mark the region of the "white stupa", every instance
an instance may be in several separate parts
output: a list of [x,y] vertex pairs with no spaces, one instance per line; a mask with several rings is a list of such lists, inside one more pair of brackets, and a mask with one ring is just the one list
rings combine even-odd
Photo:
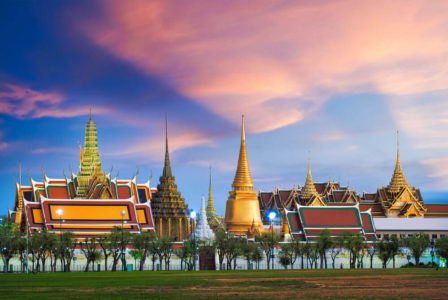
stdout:
[[214,240],[215,237],[213,232],[208,223],[206,214],[205,205],[205,201],[204,197],[202,197],[201,206],[201,210],[198,221],[197,226],[194,232],[194,237],[195,239],[204,240]]

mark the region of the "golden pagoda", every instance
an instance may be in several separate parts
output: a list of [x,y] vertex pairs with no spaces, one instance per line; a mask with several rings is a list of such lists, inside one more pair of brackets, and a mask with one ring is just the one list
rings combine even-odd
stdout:
[[324,206],[326,205],[321,196],[317,191],[312,177],[310,164],[310,160],[309,159],[308,167],[308,171],[305,184],[303,188],[301,190],[300,198],[301,202],[303,205],[312,206]]
[[95,122],[93,121],[90,113],[89,121],[87,123],[85,131],[84,150],[81,147],[80,164],[80,169],[77,174],[76,179],[77,179],[76,198],[83,199],[87,198],[87,193],[91,187],[91,182],[95,177],[95,181],[104,182],[105,180],[105,174],[101,168],[101,163],[98,152],[97,131]]
[[221,216],[217,215],[216,210],[214,206],[214,203],[212,191],[212,187],[211,166],[210,168],[210,173],[209,188],[207,204],[206,210],[207,220],[210,226],[213,230],[216,230],[220,228],[224,228],[223,218]]
[[244,114],[242,118],[241,141],[238,164],[234,180],[232,186],[232,191],[229,192],[229,196],[226,205],[225,221],[226,230],[238,236],[243,236],[245,235],[252,236],[263,231],[263,226],[260,215],[259,203],[256,191],[253,190],[254,185],[253,184],[249,168],[245,141],[244,118]]
[[153,197],[151,204],[156,230],[158,237],[167,236],[174,237],[176,241],[181,241],[187,238],[191,231],[188,213],[188,208],[185,203],[185,199],[181,197],[181,193],[177,190],[177,186],[175,183],[175,178],[172,174],[168,147],[167,120],[166,123],[166,148],[163,172],[156,192]]
[[408,185],[400,161],[399,149],[398,132],[397,134],[397,155],[395,169],[389,184],[387,187],[380,188],[377,192],[377,197],[382,206],[386,217],[423,217],[426,210],[419,190]]

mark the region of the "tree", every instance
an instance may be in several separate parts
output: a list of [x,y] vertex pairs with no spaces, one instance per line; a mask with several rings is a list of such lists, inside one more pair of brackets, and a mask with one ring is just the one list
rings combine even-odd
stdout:
[[387,264],[392,257],[392,253],[391,250],[389,237],[384,237],[377,245],[378,253],[379,251],[378,256],[382,262],[383,264],[383,268],[387,268]]
[[[448,261],[448,236],[447,238],[446,236],[441,238],[436,241],[435,248],[438,254],[439,255],[444,258]],[[448,263],[447,266],[448,268]]]
[[93,238],[87,238],[79,243],[80,248],[87,260],[85,270],[83,271],[88,272],[89,270],[89,265],[92,264],[94,268],[94,265],[95,261],[99,260],[101,257],[101,252],[102,251],[98,250],[99,245],[96,237],[91,237]]
[[61,247],[62,251],[62,258],[64,266],[64,270],[67,272],[71,272],[71,263],[73,259],[75,251],[77,244],[73,233],[68,231],[62,234],[62,238],[61,239],[62,243]]
[[152,269],[153,272],[155,269],[155,261],[157,260],[158,246],[158,240],[154,239],[156,240],[152,240],[149,244],[148,251],[148,255],[151,255]]
[[301,267],[303,270],[303,257],[304,253],[303,248],[304,248],[303,244],[300,240],[296,239],[294,239],[291,243],[292,248],[294,252],[294,258],[291,265],[291,268],[293,268],[294,263],[299,256],[301,259]]
[[237,257],[241,254],[242,244],[242,239],[237,237],[231,236],[230,236],[227,243],[225,251],[226,260],[227,262],[227,269],[230,270],[232,269],[232,261],[233,263],[233,269],[236,269],[236,261]]
[[113,250],[110,236],[112,236],[110,234],[106,234],[98,237],[98,240],[97,240],[102,252],[103,260],[104,258],[104,267],[105,271],[108,271],[108,258],[113,252]]
[[160,238],[159,239],[159,246],[161,249],[162,256],[164,260],[165,264],[165,270],[169,270],[170,268],[170,261],[171,257],[174,252],[173,246],[174,240],[174,238],[169,236],[165,236]]
[[317,261],[320,255],[320,248],[318,244],[316,243],[311,243],[313,244],[309,244],[309,248],[307,258],[309,261],[312,270],[313,269],[313,265],[316,270],[317,268]]
[[370,267],[372,270],[373,266],[373,260],[374,256],[377,251],[377,247],[374,245],[372,245],[368,247],[368,252],[370,259]]
[[346,233],[343,235],[344,243],[344,248],[348,250],[350,254],[350,268],[355,268],[357,259],[363,244],[364,236],[358,233],[356,234]]
[[181,261],[181,270],[183,270],[186,265],[186,269],[190,270],[190,261],[192,261],[193,251],[193,241],[190,239],[186,239],[188,240],[185,240],[181,248],[177,250],[176,249],[174,253]]
[[[123,246],[129,244],[129,242],[131,237],[129,232],[124,230],[120,227],[114,227],[109,236],[109,244],[111,255],[113,260],[112,269],[111,271],[116,271],[117,265],[121,255],[122,251],[125,252],[125,247]],[[125,264],[125,259],[123,257],[122,263],[124,267]]]
[[138,250],[141,256],[140,260],[139,271],[143,271],[144,264],[148,255],[151,244],[157,237],[155,233],[156,232],[143,232],[141,233],[133,236],[133,245],[135,250]]
[[21,271],[25,273],[26,268],[26,264],[24,262],[28,263],[28,258],[26,257],[27,247],[27,241],[25,237],[19,232],[21,231],[15,231],[14,234],[14,248],[19,256],[19,257],[21,264]]
[[285,271],[290,263],[291,265],[291,261],[290,256],[284,253],[280,252],[279,255],[279,260],[280,264],[284,267]]
[[420,258],[421,256],[428,246],[430,240],[428,235],[423,233],[422,231],[418,236],[412,236],[404,239],[404,245],[409,248],[415,260],[416,266],[418,266],[420,262]]
[[226,250],[228,242],[230,237],[228,233],[222,229],[218,229],[215,233],[215,239],[214,244],[216,248],[218,254],[219,270],[222,270],[223,262],[226,254]]
[[269,271],[270,267],[270,261],[272,254],[273,256],[273,252],[274,246],[278,244],[279,237],[275,232],[273,236],[272,233],[268,232],[263,232],[262,234],[255,237],[255,241],[258,243],[260,248],[265,252],[267,263],[267,268]]
[[317,241],[317,245],[320,258],[321,269],[322,269],[324,264],[325,262],[325,267],[327,270],[327,262],[326,253],[329,248],[331,248],[332,244],[334,243],[332,238],[331,237],[331,232],[327,229],[323,229],[320,233],[318,238]]
[[14,236],[13,232],[14,228],[13,218],[6,216],[2,217],[2,223],[0,226],[0,254],[3,260],[4,264],[4,272],[8,271],[9,261],[14,255],[15,250],[14,247]]
[[246,239],[245,242],[245,243],[240,246],[242,246],[241,250],[241,254],[246,260],[247,264],[247,268],[249,271],[250,267],[250,263],[252,259],[253,255],[254,249],[256,246],[252,243],[248,243]]
[[331,245],[329,249],[330,259],[331,257],[332,263],[332,268],[335,269],[335,261],[338,255],[342,252],[342,248],[344,244],[344,242],[343,237],[340,236],[335,239],[335,240]]
[[280,246],[279,257],[280,259],[281,257],[281,256],[289,258],[287,259],[283,258],[283,262],[288,262],[289,260],[288,266],[289,264],[291,265],[291,269],[293,269],[293,265],[295,262],[297,258],[297,254],[295,250],[294,245],[291,243],[287,243],[289,244],[283,244]]
[[253,250],[251,258],[251,260],[256,262],[256,267],[258,271],[259,268],[259,263],[263,258],[263,253],[258,244],[254,243],[253,246]]
[[396,235],[394,235],[390,238],[389,243],[390,252],[392,257],[393,263],[393,268],[395,268],[395,256],[399,254],[400,248],[400,242]]

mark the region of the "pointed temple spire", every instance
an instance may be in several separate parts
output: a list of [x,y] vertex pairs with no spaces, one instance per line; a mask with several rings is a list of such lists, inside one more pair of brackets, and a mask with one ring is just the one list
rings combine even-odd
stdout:
[[102,179],[105,175],[101,168],[101,162],[99,156],[96,123],[92,120],[90,112],[89,119],[86,125],[84,143],[84,150],[82,154],[82,158],[80,164],[80,169],[77,175],[77,181],[78,183],[76,192],[77,198],[84,198],[89,185],[92,178],[97,175]]
[[172,177],[172,172],[171,168],[169,154],[168,141],[168,137],[167,120],[167,116],[165,113],[166,129],[166,144],[165,159],[163,172],[163,176],[166,177]]
[[157,192],[153,194],[153,197],[151,201],[151,206],[155,224],[156,230],[158,237],[167,236],[172,236],[177,241],[182,241],[191,233],[189,224],[188,207],[181,195],[175,182],[175,177],[173,176],[169,157],[168,139],[167,118],[165,115],[166,144],[164,165],[163,172],[159,179],[159,183],[157,186]]
[[391,193],[396,193],[400,191],[402,187],[404,187],[408,185],[408,184],[405,178],[403,170],[401,165],[399,153],[399,143],[398,130],[397,132],[397,156],[395,169],[389,185],[387,189]]
[[249,191],[253,189],[253,184],[250,171],[247,157],[247,153],[245,140],[244,117],[242,114],[242,119],[241,142],[239,155],[238,164],[234,180],[232,186],[234,190],[247,190]]
[[211,166],[209,167],[210,173],[209,186],[209,190],[207,204],[206,213],[207,211],[207,216],[211,217],[212,216],[216,213],[216,210],[214,206],[214,202],[212,193],[212,189],[211,172]]
[[209,225],[207,219],[205,205],[205,201],[204,197],[202,197],[201,204],[201,211],[199,215],[199,218],[198,223],[194,232],[194,235],[196,239],[203,240],[213,240],[214,238],[214,234]]
[[308,171],[305,184],[303,188],[302,189],[301,198],[304,199],[309,199],[313,197],[318,195],[318,193],[315,187],[312,176],[311,171],[310,162],[310,158],[309,160],[308,167]]

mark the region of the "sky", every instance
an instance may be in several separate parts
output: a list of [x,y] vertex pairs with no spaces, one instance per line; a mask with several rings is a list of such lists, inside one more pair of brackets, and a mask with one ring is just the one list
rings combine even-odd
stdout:
[[14,207],[15,187],[13,178],[19,180],[19,162],[22,167],[22,184],[28,184],[30,175],[36,180],[42,181],[42,169],[49,178],[60,178],[79,168],[79,151],[90,109],[98,129],[98,142],[103,169],[122,178],[132,178],[138,171],[138,181],[144,183],[152,174],[151,185],[156,186],[162,173],[164,150],[164,119],[167,112],[170,156],[177,185],[190,208],[199,210],[201,196],[207,196],[210,164],[215,205],[222,216],[237,164],[240,138],[241,114],[245,115],[248,158],[256,190],[271,191],[276,188],[290,188],[304,185],[309,158],[315,182],[337,181],[359,192],[375,192],[378,187],[388,185],[395,165],[398,130],[402,165],[409,185],[420,188],[426,203],[448,203],[448,5],[448,1],[365,1],[361,0],[311,1],[69,1],[20,1],[4,0],[0,5],[0,214]]

